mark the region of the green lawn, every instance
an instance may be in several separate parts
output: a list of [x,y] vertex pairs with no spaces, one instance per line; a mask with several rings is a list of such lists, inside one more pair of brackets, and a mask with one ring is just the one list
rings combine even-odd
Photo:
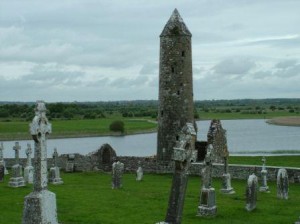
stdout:
[[[135,182],[135,174],[125,174],[123,180],[123,189],[117,190],[111,190],[111,178],[110,174],[91,172],[86,173],[61,174],[65,184],[57,186],[50,185],[50,190],[56,194],[57,202],[58,216],[60,224],[134,224],[132,223],[154,224],[155,222],[164,220],[166,212],[172,177],[171,175],[165,175],[145,174],[143,182]],[[200,183],[200,177],[192,176],[189,180],[186,196],[182,222],[184,224],[202,223],[207,224],[213,223],[228,224],[250,224],[280,223],[284,224],[289,223],[294,223],[298,218],[300,214],[299,206],[300,204],[300,189],[299,184],[290,184],[289,200],[280,200],[276,198],[276,186],[274,182],[268,182],[272,193],[258,193],[257,209],[252,212],[248,212],[244,209],[245,205],[245,192],[246,180],[233,180],[232,185],[237,193],[233,195],[223,195],[219,193],[221,182],[218,178],[212,181],[217,193],[216,196],[218,211],[216,218],[203,218],[196,216],[199,201]],[[0,184],[0,224],[10,224],[21,223],[24,199],[24,197],[31,192],[31,185],[23,188],[14,189],[7,186],[8,178],[7,176],[5,182]]]

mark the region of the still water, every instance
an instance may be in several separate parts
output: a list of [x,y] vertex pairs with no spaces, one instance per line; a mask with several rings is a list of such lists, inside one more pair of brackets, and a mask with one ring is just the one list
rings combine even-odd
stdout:
[[[271,125],[266,123],[265,120],[258,119],[256,120],[223,120],[222,123],[223,128],[227,130],[227,135],[228,147],[231,154],[236,154],[247,153],[253,155],[263,152],[269,154],[278,150],[299,150],[300,155],[300,127],[292,127]],[[70,153],[79,153],[84,155],[98,149],[102,144],[107,143],[111,145],[116,151],[119,156],[150,156],[156,154],[156,133],[150,133],[148,134],[143,134],[115,137],[110,136],[102,137],[72,138],[64,139],[52,139],[48,140],[48,157],[51,157],[54,147],[57,147],[59,154]],[[198,140],[206,140],[206,136],[209,127],[210,121],[198,121]],[[14,152],[12,149],[15,141],[4,141],[4,158],[14,157]],[[22,148],[20,152],[20,157],[25,157],[25,151],[28,142],[33,146],[33,141],[19,141]],[[53,127],[53,131],[55,132],[55,127]]]

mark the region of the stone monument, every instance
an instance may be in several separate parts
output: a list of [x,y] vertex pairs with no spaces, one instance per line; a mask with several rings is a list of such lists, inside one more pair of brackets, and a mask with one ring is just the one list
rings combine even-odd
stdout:
[[32,184],[33,182],[33,168],[31,160],[31,156],[32,152],[31,145],[29,144],[27,144],[26,154],[27,158],[26,166],[24,170],[24,179],[26,183]]
[[57,150],[58,149],[54,148],[54,152],[52,158],[53,156],[53,167],[50,168],[49,184],[50,183],[51,183],[55,185],[63,184],[62,178],[60,176],[60,170],[58,166],[57,167],[57,163],[58,155]]
[[266,164],[266,160],[264,156],[262,159],[263,164],[261,172],[262,181],[261,185],[262,184],[259,188],[259,191],[262,192],[269,192],[267,193],[271,192],[269,190],[269,188],[267,184],[267,172],[268,174],[265,164]]
[[4,167],[4,175],[8,175],[9,173],[7,169],[6,168],[6,167],[3,154],[4,147],[2,142],[1,141],[0,148],[0,163],[2,160],[2,163]]
[[207,148],[207,153],[204,162],[205,166],[203,170],[202,171],[202,184],[200,196],[200,202],[198,208],[197,216],[215,216],[217,212],[215,190],[212,186],[212,176],[213,160],[213,156],[212,154],[213,148],[212,144],[209,144]]
[[173,179],[170,194],[167,212],[165,220],[166,223],[179,224],[181,223],[182,213],[184,204],[185,194],[187,186],[188,178],[188,171],[190,167],[192,161],[196,160],[195,144],[196,138],[196,132],[192,123],[186,123],[179,134],[179,137],[174,148],[173,153],[172,159],[175,164],[175,169],[173,175]]
[[112,166],[112,189],[117,189],[122,187],[122,178],[124,170],[124,164],[119,161],[115,161]]
[[258,181],[257,177],[253,172],[253,174],[249,176],[247,183],[246,192],[246,205],[245,209],[250,212],[256,208],[257,194]]
[[14,187],[20,187],[25,186],[25,181],[22,175],[22,167],[19,163],[19,150],[21,150],[21,148],[19,144],[19,142],[15,142],[15,147],[14,145],[13,149],[15,152],[15,165],[13,165],[12,170],[12,177],[11,177],[9,182],[9,186]]
[[31,134],[35,144],[34,151],[34,177],[33,192],[26,196],[25,198],[22,224],[58,224],[56,206],[56,195],[47,189],[47,143],[47,137],[51,132],[51,125],[48,121],[46,114],[46,109],[44,101],[37,101],[35,111],[35,116],[32,121],[30,125],[30,134]]
[[143,169],[141,165],[141,163],[139,160],[138,164],[138,168],[136,172],[136,181],[141,181],[143,178]]
[[288,199],[289,184],[288,173],[287,175],[287,170],[283,168],[280,168],[277,175],[277,197],[281,199]]
[[179,138],[178,132],[187,122],[193,124],[196,131],[196,125],[194,121],[193,85],[192,74],[192,54],[191,39],[192,35],[180,15],[177,9],[175,9],[160,35],[160,53],[159,76],[159,97],[158,120],[157,145],[157,161],[168,162],[172,161],[173,150]]

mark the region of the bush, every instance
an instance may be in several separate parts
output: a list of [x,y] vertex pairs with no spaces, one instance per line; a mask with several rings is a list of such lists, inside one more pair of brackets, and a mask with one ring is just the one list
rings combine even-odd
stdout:
[[109,129],[111,131],[124,133],[124,122],[119,120],[115,121],[114,121],[110,124]]

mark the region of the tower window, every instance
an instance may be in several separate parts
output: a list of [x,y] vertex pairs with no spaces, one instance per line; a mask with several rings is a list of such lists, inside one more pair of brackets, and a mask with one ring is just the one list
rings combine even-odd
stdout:
[[185,57],[185,51],[182,51],[181,54],[182,57]]
[[178,90],[177,93],[177,95],[180,95],[180,90]]
[[179,139],[179,136],[177,134],[176,136],[176,141],[180,140]]
[[161,110],[161,115],[163,118],[163,110]]
[[171,69],[172,73],[175,73],[175,69],[172,65]]

